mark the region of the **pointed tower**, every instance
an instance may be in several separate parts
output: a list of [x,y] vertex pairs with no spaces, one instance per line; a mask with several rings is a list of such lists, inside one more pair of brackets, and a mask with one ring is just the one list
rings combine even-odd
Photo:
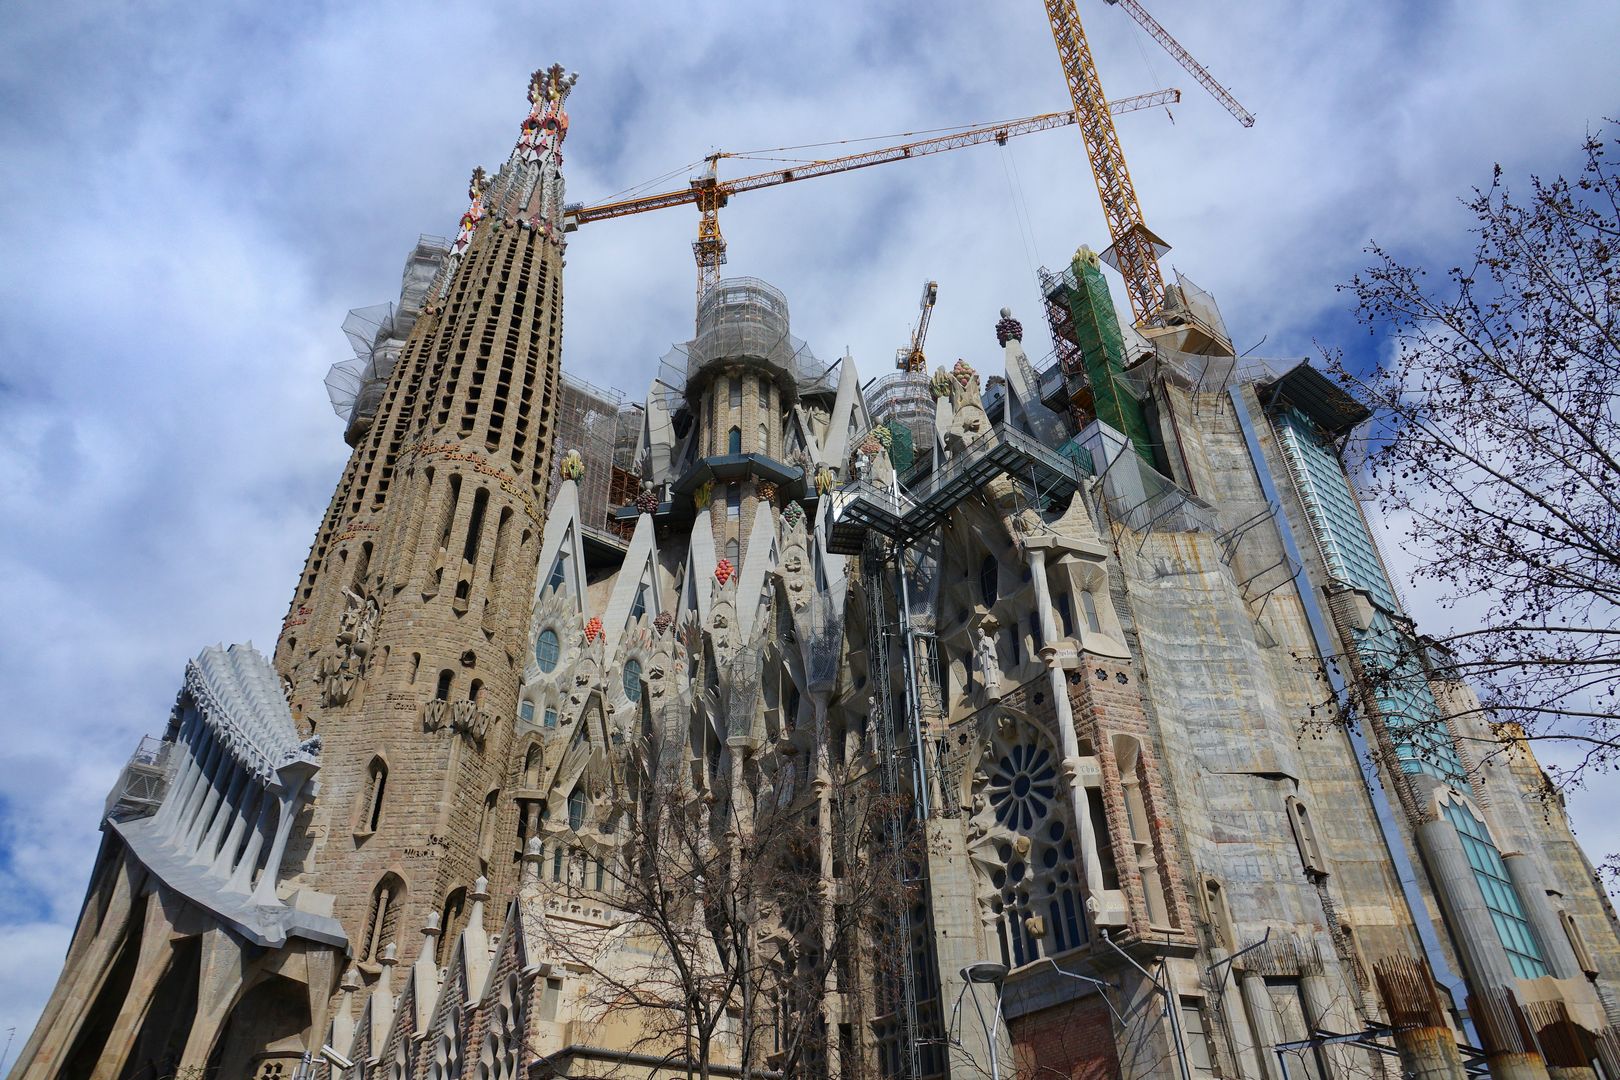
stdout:
[[287,682],[294,717],[322,737],[330,766],[311,820],[297,829],[289,859],[305,883],[332,894],[361,970],[374,975],[384,948],[415,949],[412,930],[448,904],[456,885],[486,873],[492,792],[500,785],[516,706],[553,439],[551,416],[559,379],[563,256],[561,148],[569,123],[563,104],[577,77],[555,66],[532,76],[530,107],[511,157],[492,179],[474,170],[468,211],[391,373],[370,425],[350,432],[355,447],[310,552],[278,644],[275,665]]

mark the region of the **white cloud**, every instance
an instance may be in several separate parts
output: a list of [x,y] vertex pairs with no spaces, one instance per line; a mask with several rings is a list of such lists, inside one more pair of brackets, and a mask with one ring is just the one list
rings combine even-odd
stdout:
[[[13,242],[0,269],[0,597],[0,666],[12,712],[0,792],[0,946],[13,961],[0,988],[0,1024],[27,1030],[51,979],[90,866],[97,809],[123,755],[163,723],[185,660],[206,642],[272,638],[345,450],[320,388],[326,366],[345,352],[337,327],[346,309],[391,298],[414,235],[452,230],[470,167],[502,161],[517,129],[528,72],[555,59],[581,71],[566,166],[573,198],[600,197],[709,153],[965,123],[1063,108],[1067,97],[1039,4],[866,5],[846,0],[822,5],[595,5],[340,5],[322,11],[260,4],[12,5],[0,50],[0,225]],[[1155,11],[1261,119],[1242,131],[1113,7],[1082,4],[1107,89],[1115,97],[1173,84],[1187,91],[1173,126],[1153,112],[1119,122],[1148,221],[1176,246],[1169,260],[1218,296],[1241,344],[1268,336],[1265,353],[1304,355],[1313,336],[1344,328],[1334,286],[1361,264],[1360,246],[1374,235],[1439,264],[1464,241],[1455,200],[1500,160],[1511,171],[1558,168],[1620,96],[1608,45],[1620,37],[1620,9],[1591,0],[1552,11],[1503,5],[1212,5],[1160,0]],[[1040,352],[1045,336],[1014,205],[1027,205],[1038,261],[1060,264],[1079,242],[1105,242],[1094,187],[1073,129],[740,197],[723,214],[734,273],[763,276],[788,292],[798,333],[829,358],[849,346],[870,377],[906,337],[922,279],[942,282],[930,349],[936,359],[989,359],[996,309],[1011,304]],[[693,212],[673,210],[582,229],[569,252],[565,365],[639,394],[666,347],[691,326]]]

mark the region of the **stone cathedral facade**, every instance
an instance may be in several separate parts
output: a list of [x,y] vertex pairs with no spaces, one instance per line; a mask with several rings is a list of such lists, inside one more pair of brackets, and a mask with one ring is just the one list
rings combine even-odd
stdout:
[[849,355],[829,363],[793,333],[786,296],[763,281],[731,278],[702,297],[694,335],[664,356],[645,399],[627,406],[560,372],[566,208],[561,171],[571,74],[537,72],[516,149],[493,178],[476,171],[457,238],[417,244],[396,305],[354,313],[355,359],[329,377],[353,451],[313,544],[274,653],[211,646],[189,663],[167,728],[142,743],[108,800],[101,848],[59,982],[12,1075],[18,1079],[676,1077],[1162,1077],[1166,1080],[1380,1080],[1401,1075],[1580,1080],[1620,1077],[1620,939],[1613,910],[1524,742],[1502,744],[1407,619],[1336,449],[1367,413],[1306,364],[1237,359],[1212,301],[1187,281],[1174,286],[1162,327],[1122,327],[1090,251],[1041,283],[1057,361],[1036,372],[1012,312],[958,349],[971,358],[870,391]]

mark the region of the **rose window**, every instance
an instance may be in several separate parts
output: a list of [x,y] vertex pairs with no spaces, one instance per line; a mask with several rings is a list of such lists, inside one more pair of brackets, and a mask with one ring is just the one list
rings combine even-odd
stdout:
[[1000,760],[990,781],[989,798],[995,810],[997,822],[1015,832],[1026,832],[1047,815],[1049,808],[1057,793],[1056,771],[1051,754],[1045,748],[1026,744],[1014,745]]
[[1074,948],[1086,942],[1087,934],[1073,828],[1060,785],[1056,756],[1043,738],[1026,728],[1020,741],[1004,744],[988,773],[985,791],[994,819],[996,865],[989,875],[991,910],[994,914],[1003,962],[1015,968]]

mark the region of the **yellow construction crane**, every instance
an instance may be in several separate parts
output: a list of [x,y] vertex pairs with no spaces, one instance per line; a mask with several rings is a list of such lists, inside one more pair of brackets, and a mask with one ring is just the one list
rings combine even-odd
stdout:
[[1176,41],[1162,25],[1147,12],[1137,0],[1105,0],[1111,4],[1120,6],[1192,76],[1245,127],[1252,127],[1256,119],[1223,86]]
[[923,374],[927,368],[923,348],[933,309],[937,300],[938,286],[937,281],[927,281],[924,285],[920,303],[920,314],[918,323],[912,334],[908,345],[897,350],[896,359],[896,368],[915,374]]
[[[1165,299],[1165,286],[1158,258],[1169,247],[1146,226],[1074,0],[1043,0],[1101,201],[1112,243],[1102,257],[1122,274],[1136,323],[1149,326],[1156,321]],[[1110,0],[1119,3],[1247,127],[1254,119],[1134,0]]]
[[[970,128],[922,140],[917,140],[723,181],[716,175],[719,159],[742,156],[719,152],[707,156],[705,170],[684,188],[587,206],[572,206],[566,211],[565,228],[571,230],[581,225],[679,205],[696,205],[700,213],[698,237],[692,244],[698,271],[697,299],[720,280],[720,266],[726,262],[726,242],[720,230],[718,212],[734,194],[990,142],[1004,145],[1012,137],[1077,123],[1076,111],[1050,113]],[[1099,109],[1108,116],[1180,102],[1181,91],[1173,88],[1100,104]]]

